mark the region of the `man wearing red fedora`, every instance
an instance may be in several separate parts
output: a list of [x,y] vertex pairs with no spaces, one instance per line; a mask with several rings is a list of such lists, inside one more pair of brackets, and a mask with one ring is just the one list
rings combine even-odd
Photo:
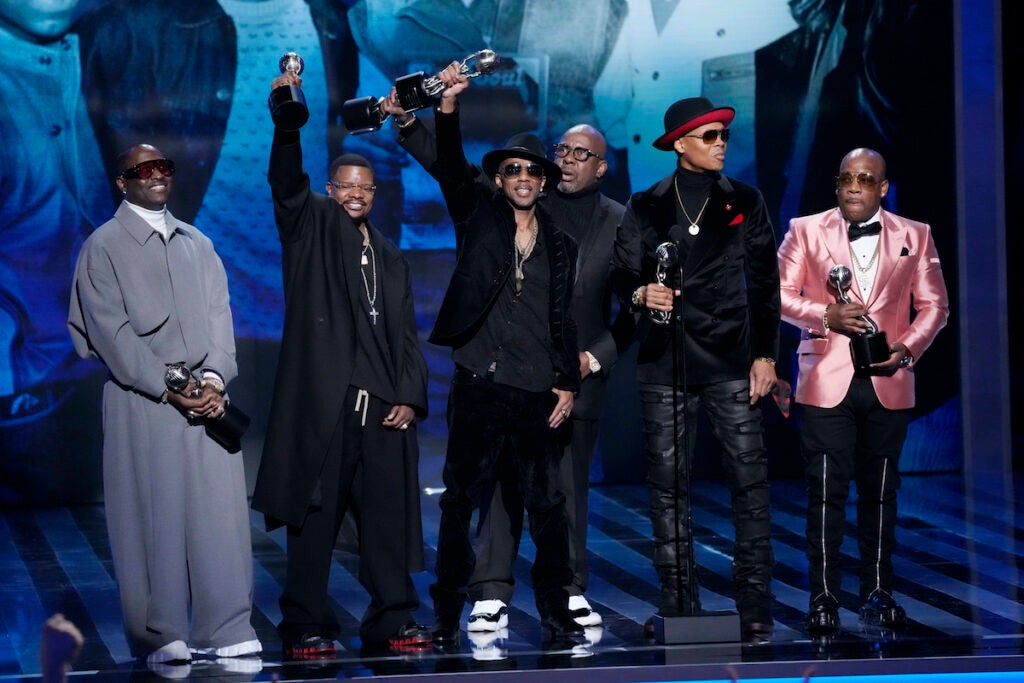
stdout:
[[659,616],[690,616],[701,612],[689,522],[688,480],[698,408],[703,406],[722,448],[722,462],[730,492],[734,529],[733,580],[743,639],[747,642],[765,642],[773,632],[770,585],[773,556],[770,541],[769,484],[759,400],[776,386],[775,361],[779,346],[780,298],[775,235],[759,190],[722,174],[734,110],[698,97],[675,101],[664,115],[665,133],[653,143],[656,148],[677,153],[675,171],[648,189],[633,193],[619,228],[613,255],[613,282],[622,303],[641,313],[638,325],[638,370],[655,550],[654,563],[662,585]]

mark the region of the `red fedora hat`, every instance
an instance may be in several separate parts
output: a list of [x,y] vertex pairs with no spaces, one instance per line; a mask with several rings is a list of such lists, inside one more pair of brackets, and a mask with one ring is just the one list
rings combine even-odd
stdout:
[[664,116],[665,133],[653,142],[653,146],[659,149],[668,151],[673,149],[673,144],[678,138],[695,129],[712,122],[720,122],[727,127],[735,117],[735,110],[731,107],[715,107],[708,98],[700,97],[678,100],[669,107]]

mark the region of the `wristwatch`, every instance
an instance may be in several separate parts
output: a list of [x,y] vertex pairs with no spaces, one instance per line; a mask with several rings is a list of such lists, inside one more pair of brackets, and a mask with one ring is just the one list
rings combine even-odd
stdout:
[[642,296],[643,287],[638,287],[633,293],[631,297],[631,303],[634,308],[640,310],[643,306],[641,300]]
[[584,351],[588,359],[589,363],[589,369],[590,373],[598,373],[601,369],[601,364],[597,359],[592,353],[588,351]]
[[910,366],[914,361],[914,356],[907,350],[905,355],[900,359],[899,364],[899,368],[906,368]]

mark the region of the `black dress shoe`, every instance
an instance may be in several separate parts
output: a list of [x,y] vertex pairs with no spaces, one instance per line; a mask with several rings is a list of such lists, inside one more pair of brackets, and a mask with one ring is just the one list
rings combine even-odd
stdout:
[[435,646],[442,648],[448,648],[458,646],[460,635],[459,625],[457,619],[453,621],[442,619],[438,619],[433,625],[430,630],[430,634],[432,642]]
[[806,629],[808,634],[815,638],[832,636],[840,630],[841,624],[838,609],[838,604],[834,599],[826,598],[812,603],[806,618]]
[[585,641],[585,628],[578,624],[567,609],[558,609],[542,615],[541,622],[545,643],[569,643],[580,644]]
[[891,594],[882,590],[875,590],[860,608],[860,619],[865,624],[890,629],[901,629],[907,626],[907,618],[905,610],[899,605]]
[[332,658],[335,653],[335,643],[332,637],[325,634],[316,632],[303,633],[296,639],[284,642],[283,655],[286,660],[303,660]]

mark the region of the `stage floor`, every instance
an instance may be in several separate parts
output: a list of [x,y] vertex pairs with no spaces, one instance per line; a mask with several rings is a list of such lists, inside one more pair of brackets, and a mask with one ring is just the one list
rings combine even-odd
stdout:
[[[912,620],[908,630],[897,635],[866,631],[857,622],[856,580],[852,573],[844,574],[843,633],[831,643],[813,642],[802,630],[808,599],[803,542],[804,495],[800,481],[773,481],[772,498],[776,635],[771,643],[750,647],[734,643],[664,646],[644,639],[642,624],[655,610],[658,590],[652,564],[646,490],[643,486],[592,487],[589,552],[591,583],[587,598],[604,617],[604,627],[590,632],[591,644],[567,650],[544,650],[528,574],[534,548],[526,537],[514,569],[518,585],[511,607],[510,629],[498,637],[470,640],[465,633],[457,651],[364,657],[355,633],[367,599],[355,578],[357,558],[343,550],[336,551],[330,593],[346,634],[335,659],[311,663],[281,662],[281,645],[274,628],[281,615],[277,602],[284,573],[283,532],[265,533],[259,515],[251,515],[256,576],[254,622],[265,649],[262,659],[198,660],[190,666],[150,670],[131,659],[123,634],[102,506],[7,511],[0,516],[0,679],[13,680],[37,677],[41,625],[49,615],[60,611],[79,626],[87,641],[75,665],[73,680],[104,681],[168,678],[220,679],[233,681],[339,679],[386,676],[395,681],[431,681],[457,674],[504,681],[647,681],[814,680],[853,675],[859,680],[918,680],[914,674],[951,674],[942,681],[1024,680],[1024,607],[1022,603],[1024,542],[1017,482],[998,478],[977,493],[967,492],[961,475],[924,475],[904,477],[895,559],[897,596]],[[710,610],[731,610],[730,548],[732,535],[727,492],[719,482],[701,481],[694,486],[694,518],[703,606]],[[433,567],[438,512],[435,494],[423,496],[427,567]],[[417,615],[425,625],[432,622],[427,588],[433,577],[423,572],[413,577],[425,603]],[[857,552],[850,525],[843,553],[851,563]]]

